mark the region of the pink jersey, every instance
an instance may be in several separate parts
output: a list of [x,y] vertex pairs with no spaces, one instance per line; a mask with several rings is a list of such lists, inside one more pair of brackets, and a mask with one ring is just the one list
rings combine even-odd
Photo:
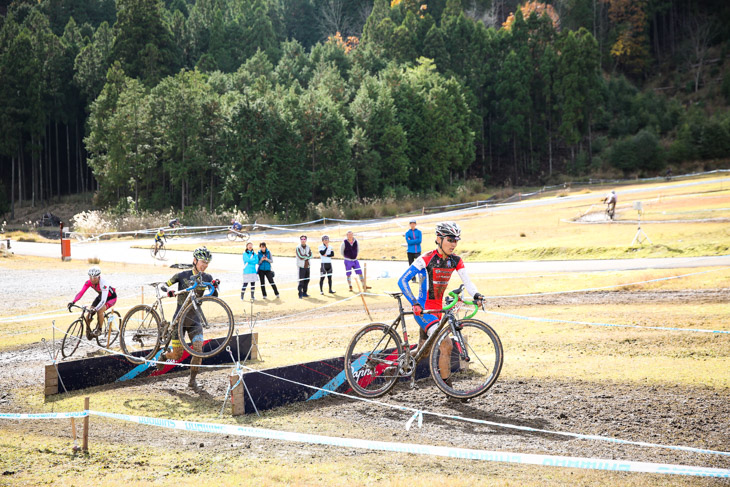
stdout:
[[100,299],[98,304],[95,308],[97,311],[111,299],[116,299],[116,294],[115,289],[108,284],[103,277],[100,277],[99,281],[95,286],[90,279],[86,281],[80,292],[76,296],[73,301],[75,303],[81,298],[90,287],[99,294]]

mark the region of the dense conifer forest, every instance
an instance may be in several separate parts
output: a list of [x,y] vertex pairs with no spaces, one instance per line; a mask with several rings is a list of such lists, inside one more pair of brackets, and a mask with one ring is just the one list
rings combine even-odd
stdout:
[[0,0],[0,213],[12,210],[16,204],[39,205],[78,193],[94,194],[96,204],[115,208],[131,203],[138,209],[201,207],[211,210],[229,208],[297,215],[307,204],[439,192],[471,177],[492,185],[536,184],[610,171],[633,175],[657,175],[669,165],[726,158],[730,149],[728,52],[730,48],[730,3],[705,0],[566,0],[518,2],[511,0],[119,0]]

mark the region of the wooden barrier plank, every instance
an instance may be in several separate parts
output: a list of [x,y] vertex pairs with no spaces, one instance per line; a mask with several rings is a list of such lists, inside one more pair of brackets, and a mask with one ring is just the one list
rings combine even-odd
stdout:
[[[242,387],[237,396],[243,398],[245,414],[277,407],[295,402],[315,400],[327,396],[329,392],[319,391],[293,382],[299,383],[341,393],[351,393],[352,391],[346,379],[344,369],[344,357],[333,358],[288,366],[244,373],[243,377],[248,393]],[[427,357],[416,366],[415,377],[418,380],[431,376]],[[459,370],[459,357],[455,346],[452,355],[452,371]],[[409,381],[411,378],[402,378],[401,381]]]
[[[53,365],[45,365],[46,380],[44,394],[48,396],[64,391],[57,382],[54,387],[50,382],[54,376],[57,381],[59,374],[67,391],[81,390],[90,387],[126,381],[136,378],[159,376],[171,372],[188,369],[176,364],[170,364],[160,371],[153,364],[133,364],[123,357],[118,355],[104,355],[97,357],[83,358],[78,360],[62,361],[57,363],[58,373]],[[232,337],[229,344],[234,358],[238,359],[239,355],[243,359],[250,350],[252,342],[258,340],[257,332],[253,334],[247,333]],[[225,350],[213,357],[202,360],[204,365],[215,365],[232,363],[229,353]],[[204,349],[218,344],[220,339],[213,339],[205,342]],[[191,358],[190,354],[184,353],[179,363],[188,364]],[[150,351],[139,351],[135,356],[144,356]]]

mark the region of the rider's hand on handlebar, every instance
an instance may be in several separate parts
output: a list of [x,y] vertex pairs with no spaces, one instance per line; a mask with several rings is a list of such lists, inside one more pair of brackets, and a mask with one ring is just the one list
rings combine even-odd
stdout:
[[167,292],[167,296],[170,297],[174,297],[175,295],[175,291],[173,290],[168,290]]
[[68,311],[70,314],[72,306],[76,303],[72,302],[69,302],[67,306]]
[[474,303],[478,306],[484,309],[485,304],[485,300],[483,295],[479,293],[476,293],[473,297]]
[[219,286],[220,282],[220,280],[218,279],[216,279],[212,281],[213,286],[217,288]]
[[419,316],[423,313],[423,309],[420,304],[417,304],[413,305],[412,309],[415,316]]

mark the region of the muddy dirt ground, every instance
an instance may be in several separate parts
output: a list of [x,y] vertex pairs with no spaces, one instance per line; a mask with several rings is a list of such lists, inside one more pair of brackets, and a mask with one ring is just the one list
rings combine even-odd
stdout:
[[[608,383],[556,380],[512,380],[500,378],[487,395],[465,403],[448,401],[429,379],[420,381],[415,390],[401,383],[383,400],[390,403],[441,413],[555,431],[567,431],[669,445],[679,445],[726,451],[730,449],[730,391],[699,387]],[[710,455],[571,438],[554,434],[519,431],[497,426],[480,425],[425,415],[423,427],[406,431],[404,426],[411,414],[344,398],[331,398],[311,403],[301,403],[265,412],[266,427],[340,436],[353,436],[351,431],[334,432],[326,423],[354,425],[370,439],[456,446],[467,448],[617,459],[726,468],[730,468],[730,456]],[[254,439],[172,431],[92,418],[94,441],[122,442],[131,446],[146,445],[175,449],[196,445],[212,452],[233,452],[246,448],[249,455],[266,455],[273,444],[278,454],[297,456],[305,454],[331,457],[359,454],[353,450]],[[204,371],[199,376],[200,391],[187,389],[187,375],[183,373],[132,382],[125,386],[125,397],[163,396],[187,403],[203,400],[208,407],[220,409],[226,391],[228,370]],[[28,406],[14,391],[41,384],[48,353],[39,344],[0,354],[0,412],[28,412]],[[609,297],[615,302],[655,302],[685,300],[701,303],[727,303],[730,299],[730,289],[696,291],[612,292]],[[555,303],[584,304],[606,301],[606,292],[509,299],[501,304],[510,306]],[[64,437],[69,435],[67,422],[3,422],[3,429]],[[127,404],[145,415],[149,405],[141,398],[138,404]],[[240,424],[259,425],[253,415],[238,420]],[[105,386],[92,391],[107,391],[117,386]],[[324,318],[337,311],[322,312]]]

